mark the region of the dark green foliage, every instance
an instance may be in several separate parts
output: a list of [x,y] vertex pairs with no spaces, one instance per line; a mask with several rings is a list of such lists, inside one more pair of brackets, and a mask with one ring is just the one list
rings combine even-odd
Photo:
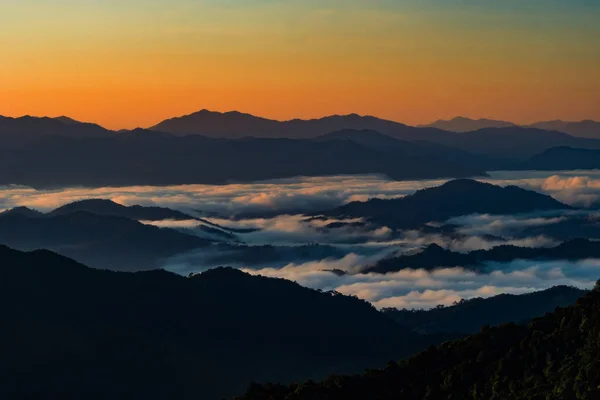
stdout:
[[427,350],[398,364],[391,364],[383,370],[369,371],[363,375],[350,377],[334,376],[322,382],[288,386],[252,386],[242,400],[269,400],[332,399],[354,400],[373,399],[381,400],[416,399],[503,400],[518,399],[545,400],[600,400],[600,292],[593,291],[583,297],[573,306],[566,308],[558,308],[552,313],[533,321],[527,326],[508,324],[495,328],[484,326],[480,333],[458,341],[446,343],[437,347],[432,346]]
[[334,293],[314,291],[285,280],[251,276],[234,269],[222,268],[187,278],[163,271],[124,273],[90,269],[69,259],[47,251],[24,253],[0,246],[0,315],[2,319],[0,334],[0,398],[97,399],[217,399],[242,393],[251,381],[290,382],[294,380],[320,379],[331,373],[356,373],[368,366],[375,367],[425,348],[429,340],[410,332],[377,311],[367,302]]

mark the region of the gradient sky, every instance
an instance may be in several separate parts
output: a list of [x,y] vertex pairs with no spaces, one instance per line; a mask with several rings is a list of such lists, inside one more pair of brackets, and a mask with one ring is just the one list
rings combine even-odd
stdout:
[[413,124],[457,116],[499,118],[521,123],[550,119],[600,119],[600,0],[64,0],[0,0],[0,115],[66,115],[83,120],[97,122],[114,129],[153,125],[163,119],[205,108],[222,111],[238,110],[276,119],[317,117],[337,113],[369,114]]

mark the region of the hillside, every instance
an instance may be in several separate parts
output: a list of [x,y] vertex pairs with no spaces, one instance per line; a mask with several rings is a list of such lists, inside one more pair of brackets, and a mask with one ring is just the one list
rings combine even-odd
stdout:
[[[396,154],[377,150],[348,140],[331,140],[323,141],[280,139],[262,139],[250,138],[235,140],[212,139],[200,136],[190,136],[180,137],[154,131],[137,130],[106,137],[78,139],[66,137],[50,137],[15,148],[0,147],[0,184],[22,184],[36,187],[83,186],[169,185],[198,183],[219,184],[302,176],[321,176],[347,174],[384,174],[395,180],[452,177],[481,176],[485,174],[481,163],[470,163],[466,157],[455,157],[464,160],[459,163],[446,161],[441,157],[436,161],[426,156]],[[456,152],[448,148],[447,153]]]
[[589,258],[600,258],[600,242],[583,239],[574,239],[552,248],[534,248],[505,245],[495,247],[489,250],[477,250],[466,253],[462,253],[446,250],[435,244],[429,245],[420,252],[415,254],[393,256],[380,260],[374,265],[366,268],[363,272],[382,273],[396,272],[405,269],[424,269],[431,270],[443,267],[463,267],[481,270],[488,262],[510,262],[518,259],[525,260],[581,260]]
[[549,289],[520,295],[502,294],[488,298],[476,298],[468,300],[463,300],[451,306],[445,307],[438,307],[428,310],[413,310],[389,308],[381,311],[400,324],[418,333],[428,334],[437,333],[454,333],[473,334],[479,332],[482,326],[487,325],[495,326],[505,323],[528,323],[531,319],[542,316],[558,307],[564,307],[574,304],[578,298],[582,297],[587,291],[567,286],[557,286]]
[[596,169],[600,168],[600,150],[565,147],[552,148],[545,151],[530,158],[530,159],[519,165],[519,169],[552,170],[587,169]]
[[404,229],[420,227],[427,223],[437,221],[442,222],[452,217],[477,213],[486,214],[511,214],[547,210],[568,209],[572,208],[561,203],[548,196],[514,186],[501,187],[490,184],[467,179],[460,179],[448,182],[438,187],[421,190],[412,195],[402,198],[386,200],[380,199],[372,199],[366,202],[353,202],[335,209],[315,214],[338,218],[363,218],[371,222],[392,228],[400,228]]
[[176,254],[209,246],[211,241],[189,234],[170,229],[154,227],[127,218],[109,215],[100,215],[78,210],[70,214],[49,216],[27,213],[10,213],[0,214],[0,243],[22,250],[48,249],[72,258],[96,268],[130,271],[147,270],[155,269],[161,265],[163,260]]
[[242,393],[251,381],[290,381],[324,377],[331,372],[357,372],[368,366],[383,365],[389,358],[400,358],[425,347],[428,341],[403,328],[365,302],[352,297],[306,289],[290,281],[252,276],[233,269],[221,268],[188,278],[161,271],[122,273],[90,269],[71,260],[47,251],[24,253],[0,246],[0,311],[5,329],[0,332],[0,398],[54,398],[105,399],[109,398],[184,399],[218,399]]
[[596,290],[577,301],[576,305],[565,308],[558,308],[552,313],[534,320],[527,326],[508,324],[495,328],[484,327],[480,333],[455,342],[449,342],[429,349],[400,363],[390,363],[384,370],[372,370],[357,376],[333,376],[319,383],[309,382],[289,386],[275,385],[253,385],[240,400],[281,400],[318,399],[322,400],[461,399],[486,400],[492,399],[573,400],[592,400],[600,398],[600,369],[597,364],[600,354],[600,291]]

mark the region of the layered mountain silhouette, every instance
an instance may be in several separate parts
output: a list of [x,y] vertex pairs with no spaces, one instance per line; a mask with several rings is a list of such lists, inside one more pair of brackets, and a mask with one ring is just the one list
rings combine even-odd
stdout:
[[131,271],[157,269],[166,258],[188,251],[209,246],[213,241],[175,230],[146,225],[126,217],[109,215],[100,215],[85,211],[76,211],[68,214],[46,215],[18,209],[0,214],[0,243],[22,250],[49,249],[87,264],[95,268]]
[[[50,118],[0,118],[0,184],[21,184],[39,187],[80,185],[89,186],[192,184],[196,183],[219,184],[304,176],[348,174],[382,174],[396,180],[483,176],[484,171],[531,168],[526,162],[532,157],[554,147],[566,146],[584,149],[600,149],[600,140],[574,137],[564,133],[524,127],[487,128],[461,134],[434,128],[417,128],[373,117],[356,115],[334,116],[313,120],[274,121],[236,112],[216,113],[205,110],[188,116],[169,120],[149,130],[139,129],[121,132],[109,131],[97,125],[79,122],[66,117]],[[546,163],[546,168],[553,168],[553,163]]]
[[[425,156],[431,152],[423,150],[419,153],[404,156],[363,146],[351,140],[323,140],[259,139],[253,138],[234,140],[212,139],[199,136],[178,137],[164,133],[140,130],[100,138],[78,139],[64,137],[48,138],[17,149],[0,148],[0,184],[24,184],[39,187],[82,185],[92,186],[189,184],[194,183],[221,184],[231,182],[243,182],[299,176],[317,176],[347,174],[384,174],[393,179],[419,179],[445,177],[481,176],[484,172],[481,164],[453,163]],[[448,149],[448,154],[453,154],[456,150]]]
[[533,127],[541,129],[557,131],[567,133],[573,136],[595,139],[600,139],[600,122],[589,120],[585,120],[577,122],[573,122],[556,120],[554,121],[550,121],[538,122],[531,125]]
[[516,260],[581,260],[591,258],[600,258],[600,242],[583,239],[576,239],[561,244],[552,248],[534,248],[505,245],[495,247],[489,250],[477,250],[467,253],[459,253],[444,249],[436,244],[431,244],[417,254],[393,256],[379,261],[374,265],[367,268],[363,272],[384,273],[395,272],[405,269],[424,269],[431,270],[444,267],[462,267],[475,269],[481,272],[486,263],[493,262],[510,262]]
[[[555,120],[553,121],[542,121],[527,125],[521,125],[523,127],[540,129],[548,131],[553,131],[565,133],[575,137],[595,139],[600,139],[600,123],[592,120],[586,120],[575,122],[569,121]],[[424,127],[435,128],[447,131],[461,133],[475,131],[488,128],[500,128],[515,127],[520,125],[505,121],[488,119],[473,119],[462,117],[457,117],[450,120],[439,120],[431,124],[419,126]]]
[[563,146],[549,149],[540,154],[534,156],[519,166],[519,169],[546,170],[588,169],[596,169],[600,168],[600,150],[575,148]]
[[369,222],[396,229],[408,229],[419,228],[430,222],[443,222],[452,217],[471,214],[510,214],[549,210],[567,210],[572,208],[548,196],[514,186],[503,187],[468,179],[460,179],[448,182],[438,187],[424,189],[403,198],[385,200],[381,199],[372,199],[366,202],[353,202],[335,209],[315,214],[340,219],[362,218]]
[[490,157],[503,158],[514,161],[523,161],[550,148],[563,146],[600,149],[600,140],[576,137],[569,135],[565,133],[525,127],[509,127],[507,128],[486,128],[475,131],[456,134],[452,137],[446,136],[434,140],[438,143],[464,150],[471,153]]
[[450,120],[440,120],[428,125],[422,125],[419,127],[426,127],[435,128],[447,131],[461,133],[475,131],[487,128],[504,128],[517,126],[511,122],[488,119],[473,119],[462,117],[457,117]]
[[592,400],[600,397],[600,376],[597,369],[597,361],[600,356],[600,345],[597,339],[597,333],[600,328],[600,291],[596,290],[579,299],[574,306],[558,309],[525,325],[507,324],[493,329],[485,325],[479,333],[459,341],[444,343],[398,363],[390,363],[385,369],[371,370],[361,376],[332,376],[321,382],[308,382],[285,386],[276,384],[253,385],[246,394],[237,399],[256,400],[281,400],[320,399],[324,400],[401,399],[560,399],[577,399]]
[[128,398],[162,399],[171,398],[220,399],[241,393],[251,381],[271,381],[286,382],[324,377],[333,372],[347,373],[360,372],[364,367],[383,365],[388,359],[401,358],[426,347],[431,340],[402,327],[364,301],[334,293],[315,291],[285,280],[251,276],[234,269],[220,268],[187,278],[162,271],[120,273],[90,269],[74,261],[47,251],[24,253],[0,245],[0,304],[4,327],[0,335],[0,398],[83,398],[87,399]]
[[67,117],[61,117],[55,118],[26,116],[18,118],[4,117],[0,116],[0,136],[2,140],[2,147],[9,147],[26,144],[35,141],[48,137],[59,136],[75,138],[82,138],[103,137],[112,134],[112,132],[96,124],[80,122]]
[[381,311],[404,326],[410,328],[416,332],[427,334],[452,332],[466,334],[478,333],[483,325],[495,326],[507,323],[527,323],[534,318],[542,316],[558,307],[564,307],[574,304],[576,300],[586,294],[586,290],[568,286],[557,286],[549,289],[520,295],[502,294],[488,298],[476,298],[468,300],[463,300],[451,306],[445,307],[439,306],[429,310],[413,310],[388,308]]
[[[571,136],[565,133],[540,129],[534,126],[520,127],[509,122],[489,120],[472,120],[461,117],[451,121],[441,121],[433,126],[412,127],[396,122],[369,116],[361,116],[356,114],[331,116],[319,119],[281,121],[271,120],[237,112],[222,113],[205,110],[165,121],[149,129],[180,135],[187,135],[191,134],[222,138],[264,137],[301,139],[312,138],[343,130],[366,130],[375,131],[405,141],[426,141],[442,144],[480,155],[509,159],[525,159],[552,147],[561,146],[568,146],[586,148],[600,148],[600,141]],[[452,127],[463,127],[458,131],[468,133],[458,135]]]
[[150,129],[152,130],[171,133],[177,135],[200,135],[208,137],[234,139],[249,137],[266,138],[283,138],[302,139],[315,138],[335,131],[346,130],[367,130],[376,131],[403,140],[431,140],[437,137],[445,136],[450,133],[434,129],[421,129],[405,125],[397,122],[381,119],[371,116],[361,116],[356,114],[342,115],[335,115],[322,118],[309,120],[295,119],[287,121],[279,121],[262,118],[235,111],[223,113],[206,110],[202,110],[192,114],[163,121]]

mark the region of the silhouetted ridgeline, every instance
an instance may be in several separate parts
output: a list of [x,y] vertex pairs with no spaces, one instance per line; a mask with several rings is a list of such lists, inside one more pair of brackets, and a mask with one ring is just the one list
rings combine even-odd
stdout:
[[516,124],[505,121],[486,119],[476,119],[478,120],[462,117],[457,117],[450,120],[439,120],[427,125],[423,125],[420,127],[426,127],[435,128],[447,131],[462,133],[475,131],[490,128],[499,128],[516,127]]
[[548,150],[540,154],[533,157],[518,167],[521,169],[548,170],[556,170],[561,169],[565,170],[572,169],[600,169],[600,150],[574,148],[570,147],[557,147]]
[[412,310],[389,308],[381,311],[402,325],[411,329],[418,333],[429,334],[450,332],[468,334],[478,333],[483,325],[496,326],[505,323],[527,323],[532,319],[552,311],[558,306],[564,307],[574,304],[576,300],[584,295],[587,291],[567,286],[557,286],[546,290],[520,295],[503,294],[488,298],[477,298],[461,301],[454,305],[446,307],[439,306],[429,310]]
[[430,188],[418,191],[414,194],[403,198],[387,200],[379,199],[373,199],[366,202],[353,202],[335,209],[314,214],[337,218],[364,218],[370,222],[393,228],[409,229],[418,228],[427,223],[436,221],[441,222],[445,221],[452,217],[477,213],[486,214],[510,214],[549,210],[571,209],[571,207],[561,203],[549,196],[514,186],[502,187],[467,179],[461,179],[448,182],[438,187]]
[[448,148],[449,158],[431,159],[428,145],[410,144],[411,148],[420,147],[424,150],[401,157],[389,152],[384,152],[347,140],[329,140],[323,141],[280,139],[260,139],[252,138],[236,140],[212,139],[200,136],[179,137],[152,131],[136,130],[130,132],[95,138],[78,139],[50,136],[16,148],[0,147],[0,184],[14,183],[42,187],[77,185],[95,186],[188,184],[193,183],[219,184],[241,181],[252,181],[299,176],[318,176],[348,174],[383,174],[397,180],[448,177],[482,176],[485,165],[451,161],[454,150]]
[[596,290],[578,300],[575,306],[561,308],[524,326],[508,324],[495,328],[484,327],[480,333],[458,341],[446,343],[429,349],[398,364],[392,363],[382,370],[373,370],[358,376],[333,376],[322,382],[307,382],[290,386],[274,385],[253,385],[241,400],[283,400],[318,399],[323,400],[462,399],[485,400],[493,399],[572,400],[594,400],[600,398],[600,369],[597,362],[600,357],[600,291]]
[[84,211],[79,211],[62,215],[34,215],[21,210],[0,214],[0,243],[22,250],[49,249],[100,269],[112,269],[130,271],[155,269],[161,266],[163,260],[176,254],[209,246],[212,241],[174,230],[147,225],[128,218],[109,215],[100,215]]
[[467,253],[462,253],[446,250],[435,244],[431,244],[417,254],[393,256],[380,260],[375,265],[365,268],[364,272],[385,273],[399,271],[405,269],[425,269],[430,270],[445,267],[465,267],[480,271],[488,262],[510,262],[518,259],[527,260],[581,260],[589,258],[600,258],[600,241],[593,241],[585,239],[576,239],[561,244],[552,248],[540,248],[520,247],[509,245],[501,245],[488,250],[477,250]]
[[310,290],[289,281],[252,276],[233,269],[221,268],[188,278],[161,271],[122,273],[90,269],[71,260],[47,251],[24,253],[0,245],[0,309],[3,323],[0,338],[0,398],[63,398],[86,399],[129,398],[164,399],[219,399],[241,393],[251,381],[269,381],[288,382],[323,377],[332,372],[360,372],[363,368],[384,365],[387,360],[400,358],[426,347],[429,340],[410,332],[376,310],[369,304],[356,298]]
[[[384,174],[395,180],[480,176],[490,170],[524,168],[523,162],[535,155],[558,146],[600,149],[600,140],[575,137],[560,132],[518,127],[488,128],[459,134],[434,128],[418,128],[380,119],[355,115],[327,117],[319,120],[272,121],[240,113],[217,113],[203,111],[191,115],[166,121],[149,130],[139,129],[121,132],[109,131],[97,125],[78,122],[65,117],[55,118],[0,118],[0,184],[22,184],[41,187],[76,185],[92,186],[149,184],[154,185],[197,183],[218,184],[241,181],[253,181],[287,177],[347,174]],[[558,164],[546,168],[556,169]],[[587,168],[582,164],[576,168]]]
[[[562,132],[577,137],[600,139],[600,122],[589,120],[585,120],[577,122],[556,120],[554,121],[543,121],[522,127],[540,129],[550,131]],[[439,120],[431,124],[421,126],[426,127],[435,128],[452,132],[469,132],[489,128],[499,128],[516,127],[517,125],[511,122],[486,119],[477,119],[477,120],[461,117],[457,117],[451,120]]]

